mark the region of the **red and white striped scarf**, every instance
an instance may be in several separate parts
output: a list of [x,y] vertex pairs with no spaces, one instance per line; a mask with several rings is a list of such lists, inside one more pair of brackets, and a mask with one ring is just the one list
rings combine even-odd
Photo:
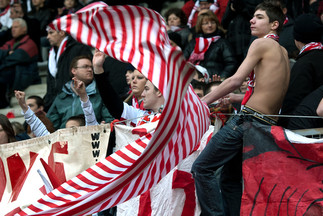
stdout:
[[318,42],[313,42],[309,43],[302,47],[301,51],[300,51],[299,55],[304,52],[307,51],[313,50],[316,49],[323,49],[323,47],[322,43]]
[[67,15],[53,22],[52,27],[57,30],[64,30],[77,40],[100,50],[112,57],[121,61],[128,62],[144,74],[163,93],[166,103],[155,132],[148,134],[135,142],[118,151],[60,186],[33,204],[23,210],[19,215],[87,215],[109,208],[141,194],[156,184],[184,158],[191,153],[209,126],[209,110],[194,93],[189,83],[193,76],[194,70],[193,66],[187,64],[181,51],[171,46],[168,36],[164,19],[156,12],[146,8],[134,6],[116,6],[110,7],[101,2],[91,4],[74,14]]
[[211,43],[215,42],[221,38],[220,36],[215,36],[209,38],[199,37],[195,39],[196,43],[193,51],[190,56],[188,61],[195,65],[197,65],[202,61],[204,60],[204,56],[206,51],[207,51],[211,44]]
[[[201,1],[197,0],[195,3],[193,8],[189,16],[187,25],[191,28],[192,27],[192,23],[194,16],[196,12],[199,8],[199,2]],[[219,9],[218,5],[217,0],[214,0],[214,3],[211,5],[210,10],[214,12],[215,14],[218,9]]]
[[0,13],[0,17],[4,15],[8,12],[10,8],[10,4]]
[[48,66],[50,74],[54,77],[56,77],[57,71],[57,65],[59,58],[64,51],[65,51],[68,37],[65,37],[60,44],[60,45],[56,54],[55,51],[53,47],[50,49],[49,53],[48,62]]
[[[249,81],[247,83],[248,86],[244,97],[241,103],[241,110],[244,107],[250,98],[253,92],[253,91],[255,84],[255,79],[256,79],[254,71],[252,71],[249,75]],[[268,34],[263,37],[265,38],[270,38],[278,42],[279,38],[279,36],[275,34]]]

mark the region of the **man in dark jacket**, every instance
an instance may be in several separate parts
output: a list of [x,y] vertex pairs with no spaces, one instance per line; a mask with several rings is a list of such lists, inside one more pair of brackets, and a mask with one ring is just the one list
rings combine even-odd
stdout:
[[[292,114],[294,110],[305,97],[323,84],[323,66],[322,62],[323,56],[323,47],[321,42],[321,37],[323,29],[323,26],[319,18],[312,14],[302,14],[295,20],[294,29],[294,35],[295,43],[300,52],[297,57],[294,65],[291,71],[290,84],[283,103],[281,114],[286,115]],[[279,121],[279,125],[286,127],[288,124],[289,119],[281,117]]]
[[78,43],[73,39],[67,35],[64,31],[56,31],[52,29],[48,29],[48,37],[49,42],[52,47],[49,53],[48,65],[49,71],[47,78],[47,90],[46,94],[44,98],[45,102],[45,111],[47,111],[53,102],[55,98],[61,91],[64,84],[71,79],[69,72],[69,67],[71,62],[74,57],[81,55],[86,55],[93,56],[89,47],[82,44]]
[[11,30],[13,39],[4,44],[0,49],[0,108],[6,107],[9,105],[7,97],[8,90],[12,89],[19,90],[23,90],[32,84],[40,83],[40,80],[38,72],[37,62],[38,50],[36,44],[30,38],[27,34],[27,25],[25,21],[21,18],[17,18],[13,20],[12,28]]

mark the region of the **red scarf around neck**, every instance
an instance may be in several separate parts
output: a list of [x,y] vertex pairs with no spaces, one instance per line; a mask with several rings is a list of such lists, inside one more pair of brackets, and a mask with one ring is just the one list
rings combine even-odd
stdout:
[[190,56],[188,61],[192,63],[193,64],[197,65],[202,61],[204,60],[204,55],[210,46],[212,42],[215,42],[221,38],[220,36],[216,36],[208,38],[200,37],[199,37],[195,39],[196,43],[193,51]]

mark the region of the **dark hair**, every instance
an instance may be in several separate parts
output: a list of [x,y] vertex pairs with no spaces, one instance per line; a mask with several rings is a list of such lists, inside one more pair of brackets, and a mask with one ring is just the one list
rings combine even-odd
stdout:
[[283,10],[285,7],[286,9],[286,4],[284,0],[264,0],[264,2],[272,4],[276,6],[278,6]]
[[15,142],[16,141],[15,134],[14,130],[10,122],[6,116],[2,114],[0,114],[0,124],[2,127],[2,128],[6,134],[8,138],[8,143],[13,142]]
[[194,90],[195,89],[199,89],[203,91],[204,93],[205,91],[206,84],[205,82],[201,82],[194,79],[191,81],[191,84]]
[[165,18],[167,23],[168,21],[168,19],[171,14],[173,14],[178,17],[180,18],[181,26],[183,26],[187,24],[187,18],[184,12],[179,8],[171,8],[165,12]]
[[79,55],[81,56],[77,56],[72,59],[69,70],[70,76],[73,77],[72,70],[72,69],[77,67],[77,64],[80,59],[87,59],[92,62],[92,60],[90,56],[88,55]]
[[43,106],[44,108],[44,101],[40,96],[34,95],[29,96],[27,99],[34,99],[35,100],[38,107],[39,107]]
[[271,23],[275,21],[278,21],[279,25],[276,31],[278,32],[276,33],[280,33],[283,27],[283,24],[285,20],[285,16],[282,11],[281,6],[275,4],[271,2],[266,1],[261,3],[256,6],[255,11],[260,10],[265,11],[269,19],[270,24]]
[[68,118],[66,122],[70,121],[71,120],[77,121],[80,125],[81,126],[85,126],[85,118],[84,114],[79,114],[81,115],[72,116],[69,118]]
[[203,33],[202,28],[202,23],[205,17],[206,18],[210,20],[216,22],[216,29],[221,31],[224,32],[224,30],[220,23],[220,22],[216,15],[210,10],[207,11],[201,14],[199,14],[196,22],[195,29],[196,33]]

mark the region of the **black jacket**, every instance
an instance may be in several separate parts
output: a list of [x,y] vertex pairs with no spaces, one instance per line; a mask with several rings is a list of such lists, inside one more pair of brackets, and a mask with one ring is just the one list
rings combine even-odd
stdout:
[[[213,42],[205,53],[204,56],[204,60],[200,62],[201,66],[206,68],[210,76],[211,78],[211,76],[216,74],[221,76],[221,78],[226,78],[232,76],[235,72],[237,65],[236,59],[232,50],[232,48],[228,41],[225,39],[221,38],[215,42]],[[184,51],[184,55],[186,59],[190,59],[189,58],[194,49],[196,43],[195,39],[192,39]],[[200,36],[202,35],[197,35]]]
[[[323,50],[310,50],[312,51],[307,51],[301,54],[296,58],[296,62],[293,67],[291,71],[290,82],[289,87],[284,100],[281,112],[281,114],[286,115],[292,114],[296,106],[308,95],[323,84],[323,66],[322,62],[323,56]],[[279,122],[280,126],[286,126],[288,122],[288,118],[281,118]]]
[[57,65],[57,72],[56,77],[53,77],[48,71],[47,80],[47,92],[44,98],[45,102],[45,110],[48,110],[57,95],[61,92],[63,85],[71,79],[69,68],[70,68],[70,64],[73,58],[77,56],[84,55],[86,55],[93,56],[89,47],[80,43],[76,42],[73,38],[69,37],[67,43],[65,51],[63,52],[59,58]]

